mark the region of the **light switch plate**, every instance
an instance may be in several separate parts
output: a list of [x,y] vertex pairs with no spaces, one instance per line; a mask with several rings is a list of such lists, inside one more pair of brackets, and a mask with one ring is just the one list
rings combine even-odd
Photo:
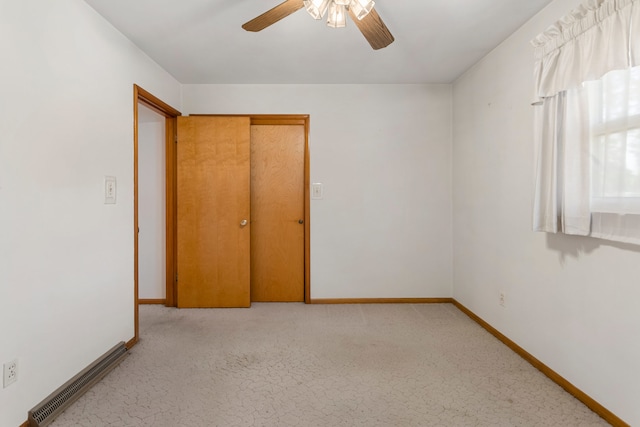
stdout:
[[104,176],[104,204],[116,204],[117,187],[116,182],[116,177],[110,176]]
[[312,186],[312,193],[311,195],[312,199],[323,199],[323,184],[321,183],[313,183]]

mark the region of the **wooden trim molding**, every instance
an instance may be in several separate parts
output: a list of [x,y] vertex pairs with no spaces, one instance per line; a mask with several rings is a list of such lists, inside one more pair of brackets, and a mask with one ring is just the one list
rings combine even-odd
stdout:
[[283,116],[281,119],[276,116],[272,117],[261,117],[251,116],[251,125],[297,125],[306,126],[306,120],[304,117],[296,118],[292,118],[289,116]]
[[181,116],[181,112],[177,110],[153,95],[139,86],[134,84],[134,91],[136,95],[136,103],[138,100],[161,115],[168,117],[174,117]]
[[134,337],[126,344],[127,348],[130,348],[137,343],[139,335],[139,315],[138,300],[139,284],[138,280],[139,274],[139,264],[138,260],[139,248],[139,241],[138,234],[139,228],[138,215],[138,148],[138,128],[139,114],[138,107],[140,99],[140,88],[134,84],[134,96],[133,103],[134,121],[133,150],[134,162],[133,166],[134,184],[134,218],[133,223],[134,245]]
[[251,121],[251,125],[306,125],[310,116],[307,114],[191,114],[188,116],[193,116],[197,117],[200,116],[231,117],[249,117]]
[[165,305],[167,301],[166,299],[139,299],[138,302],[139,304],[150,305],[157,305],[155,304]]
[[348,299],[310,299],[309,303],[312,304],[406,304],[430,304],[453,303],[453,298],[350,298]]
[[130,349],[136,345],[139,341],[139,337],[137,336],[134,337],[125,344],[125,348]]
[[29,427],[29,422],[28,420],[26,421],[19,426],[21,427]]
[[[128,349],[132,347],[139,341],[139,285],[138,281],[139,269],[138,259],[139,251],[138,233],[139,229],[138,212],[138,128],[138,106],[140,102],[166,118],[166,140],[167,162],[175,162],[175,140],[174,131],[176,127],[176,117],[181,116],[180,112],[134,83],[133,88],[133,111],[134,119],[133,152],[134,162],[133,167],[134,189],[134,218],[133,222],[134,244],[134,336],[126,345]],[[167,297],[166,306],[175,302],[172,283],[168,283],[175,278],[175,229],[173,225],[175,209],[171,204],[175,204],[175,185],[171,185],[175,178],[175,169],[167,163],[167,183],[166,187],[167,197],[167,213],[166,220],[167,242],[166,253],[167,275]]]
[[165,128],[165,143],[166,149],[165,153],[166,171],[165,175],[166,195],[165,237],[166,239],[166,270],[165,275],[166,279],[165,288],[166,301],[165,303],[167,307],[177,307],[177,285],[176,281],[177,265],[177,142],[177,119],[173,117],[166,119]]
[[452,303],[460,310],[508,347],[557,384],[613,426],[618,427],[629,427],[629,425],[606,408],[543,363],[507,337],[492,326],[456,300],[452,298]]
[[304,295],[305,303],[309,304],[311,299],[311,282],[310,267],[311,263],[310,258],[310,164],[309,141],[310,121],[309,116],[306,116],[304,121],[305,129],[304,167],[304,219],[305,223],[304,228]]

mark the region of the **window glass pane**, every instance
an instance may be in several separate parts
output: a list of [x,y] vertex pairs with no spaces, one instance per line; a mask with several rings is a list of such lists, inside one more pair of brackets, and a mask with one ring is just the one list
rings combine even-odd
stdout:
[[631,95],[629,98],[629,116],[640,116],[640,66],[630,69],[630,87],[629,91]]
[[625,164],[625,182],[624,186],[625,195],[632,197],[640,197],[640,128],[636,128],[629,131],[627,135],[627,142]]
[[634,129],[629,131],[610,134],[595,138],[592,147],[592,194],[597,197],[640,197],[640,129]]
[[631,69],[614,71],[607,74],[599,81],[585,83],[589,95],[591,133],[591,157],[592,207],[598,211],[619,212],[623,213],[634,212],[640,213],[640,140],[640,66]]

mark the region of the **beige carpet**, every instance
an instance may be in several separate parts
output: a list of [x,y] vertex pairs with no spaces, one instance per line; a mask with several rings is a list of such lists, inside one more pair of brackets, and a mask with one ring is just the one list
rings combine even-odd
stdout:
[[154,306],[142,306],[140,312],[141,340],[124,362],[57,419],[52,426],[152,426],[157,427],[196,426],[599,426],[608,424],[532,367],[450,304],[426,305],[342,305],[254,304],[251,309],[201,310],[180,310]]

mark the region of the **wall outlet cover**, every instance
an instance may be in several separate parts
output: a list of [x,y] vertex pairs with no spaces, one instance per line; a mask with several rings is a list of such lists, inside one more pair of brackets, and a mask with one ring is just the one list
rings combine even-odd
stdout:
[[3,365],[3,388],[5,388],[12,384],[16,382],[18,378],[18,363],[17,359],[15,359],[9,362],[8,362]]

